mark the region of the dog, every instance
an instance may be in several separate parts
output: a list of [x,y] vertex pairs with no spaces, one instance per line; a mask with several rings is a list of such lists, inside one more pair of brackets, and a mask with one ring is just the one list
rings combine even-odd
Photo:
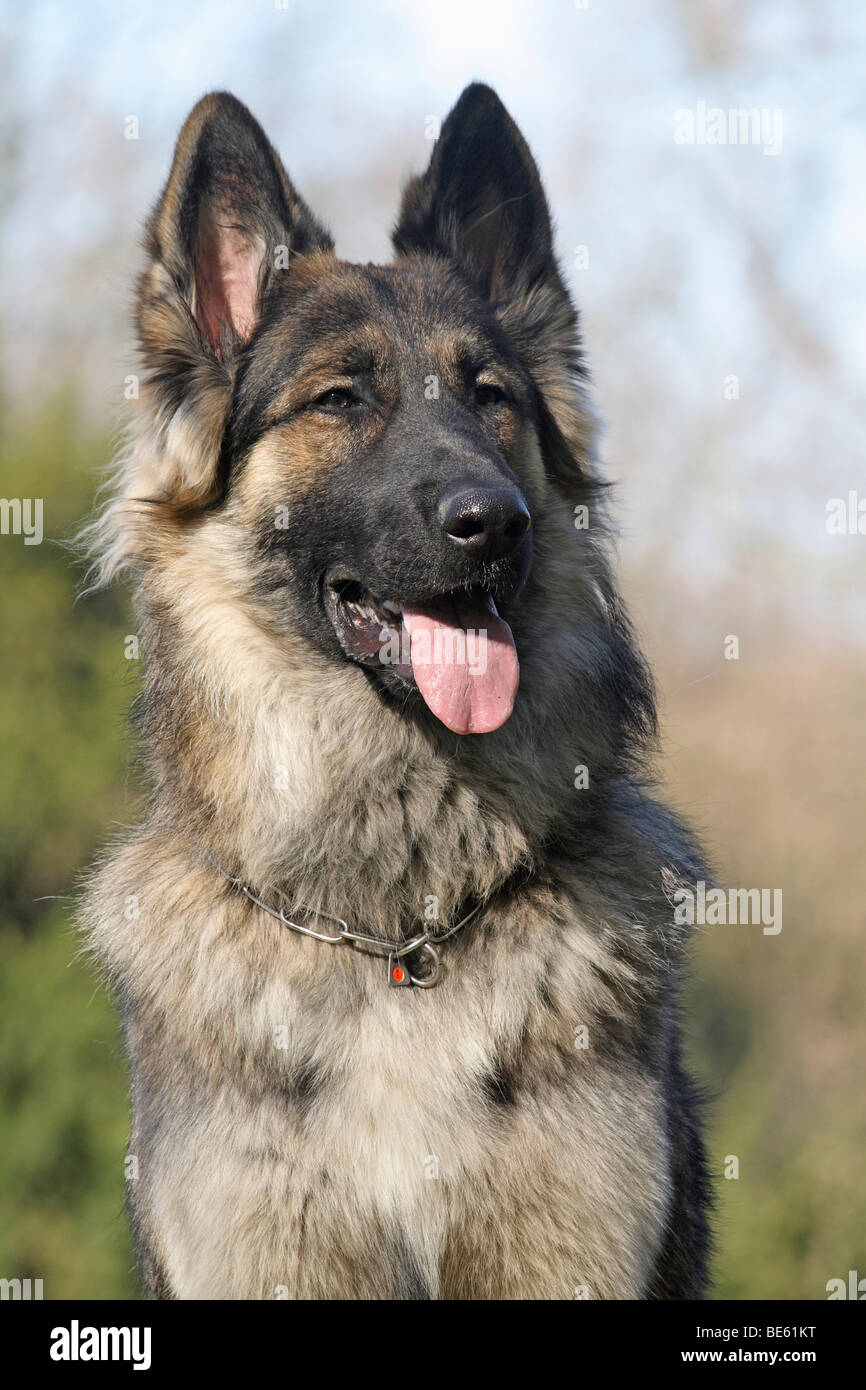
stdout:
[[125,572],[134,583],[145,674],[136,719],[152,793],[146,819],[111,848],[89,877],[81,909],[86,940],[119,1000],[133,1089],[127,1196],[146,1297],[185,1299],[695,1299],[707,1289],[710,1195],[698,1092],[682,1065],[677,995],[686,941],[671,906],[676,885],[706,874],[693,836],[653,796],[650,770],[657,732],[652,681],[612,577],[611,526],[577,318],[556,262],[546,196],[526,142],[493,90],[471,84],[444,122],[426,170],[404,189],[389,266],[345,264],[248,109],[226,92],[204,96],[183,124],[166,186],[148,223],[137,304],[142,396],[113,492],[87,531],[95,587]]

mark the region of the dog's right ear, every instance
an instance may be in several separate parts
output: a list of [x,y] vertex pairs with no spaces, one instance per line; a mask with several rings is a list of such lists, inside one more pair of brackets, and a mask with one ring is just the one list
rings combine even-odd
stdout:
[[137,320],[146,378],[161,425],[165,449],[158,489],[169,499],[186,504],[206,502],[216,484],[220,446],[231,398],[234,371],[238,356],[254,332],[275,277],[288,269],[292,258],[316,249],[332,249],[333,241],[297,193],[259,124],[242,103],[226,92],[205,95],[192,110],[180,132],[168,181],[147,225],[145,247],[149,259],[139,285]]

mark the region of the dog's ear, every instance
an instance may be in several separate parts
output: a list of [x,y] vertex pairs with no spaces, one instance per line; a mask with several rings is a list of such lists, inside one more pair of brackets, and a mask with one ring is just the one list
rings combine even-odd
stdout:
[[579,466],[590,466],[594,433],[585,400],[576,408],[576,394],[582,394],[583,367],[580,356],[576,313],[559,272],[554,250],[550,215],[537,166],[523,136],[493,89],[477,82],[466,88],[443,124],[426,172],[408,182],[392,240],[398,256],[433,254],[453,260],[495,306],[499,318],[532,373],[557,426]]
[[525,140],[493,89],[477,82],[466,88],[443,124],[426,172],[406,185],[393,241],[398,254],[437,253],[460,261],[486,296],[497,302],[510,299],[557,272],[553,256],[550,218],[538,170]]
[[166,447],[161,492],[183,502],[205,501],[213,487],[237,358],[253,333],[276,277],[288,270],[293,257],[318,249],[332,249],[332,240],[297,193],[260,126],[243,104],[226,92],[207,94],[192,110],[180,131],[169,178],[146,227],[147,264],[139,285],[137,321],[148,386],[156,405]]
[[242,103],[228,93],[216,92],[204,97],[192,110],[180,132],[168,181],[148,224],[147,249],[154,261],[164,268],[193,317],[206,350],[224,361],[251,336],[269,280],[279,265],[279,252],[302,254],[317,247],[332,246],[331,240],[292,186],[279,159],[256,120]]

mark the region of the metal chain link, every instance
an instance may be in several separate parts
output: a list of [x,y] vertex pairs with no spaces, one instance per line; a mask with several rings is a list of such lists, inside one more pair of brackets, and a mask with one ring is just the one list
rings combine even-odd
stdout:
[[[427,989],[438,982],[441,972],[441,961],[436,947],[451,938],[477,914],[482,906],[480,902],[464,917],[444,932],[425,931],[398,943],[352,930],[343,919],[314,909],[302,909],[316,917],[337,924],[339,931],[335,934],[319,931],[290,920],[282,909],[276,909],[261,898],[239,878],[232,876],[223,869],[211,854],[207,853],[205,857],[218,873],[257,906],[289,929],[327,944],[337,945],[345,942],[362,949],[365,947],[380,955],[387,955],[389,960],[389,983],[393,986],[413,985]],[[431,971],[425,975],[417,976],[400,964],[410,955],[423,950],[433,963]]]

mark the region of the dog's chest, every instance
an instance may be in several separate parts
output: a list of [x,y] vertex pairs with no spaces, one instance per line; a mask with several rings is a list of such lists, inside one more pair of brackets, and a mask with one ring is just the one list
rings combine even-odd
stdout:
[[298,1099],[297,1157],[314,1171],[323,1165],[341,1171],[361,1201],[395,1216],[430,1195],[429,1183],[454,1182],[488,1159],[497,1128],[495,1089],[505,1053],[516,1058],[534,999],[533,978],[512,981],[506,993],[491,979],[457,976],[431,990],[389,988],[384,962],[366,962],[372,987],[363,1006],[341,1010],[338,996],[331,1014],[307,1016],[302,1003],[286,1033],[282,1064],[288,1079],[298,1075],[303,1087]]
[[[407,1297],[416,1285],[435,1297],[573,1297],[573,1288],[593,1287],[603,1296],[634,1296],[641,1282],[637,1252],[650,1250],[663,1220],[667,1183],[663,1129],[654,1084],[638,1070],[610,1072],[597,1035],[597,1052],[582,1047],[581,1028],[588,1016],[575,971],[573,1018],[552,1014],[543,985],[558,985],[546,954],[493,949],[477,959],[448,961],[449,975],[433,990],[390,989],[383,961],[360,961],[369,972],[362,993],[335,986],[330,1009],[316,996],[273,980],[248,1020],[250,1052],[268,1072],[269,1084],[254,1099],[243,1076],[224,1086],[219,1105],[202,1107],[194,1120],[187,1105],[173,1143],[183,1146],[187,1178],[181,1201],[164,1207],[160,1225],[174,1234],[174,1280],[197,1297],[216,1280],[223,1296],[322,1297]],[[619,1283],[599,1288],[602,1272],[613,1270]],[[232,1261],[223,1261],[222,1242],[231,1243]],[[533,1249],[538,1268],[527,1267],[526,1250]]]

